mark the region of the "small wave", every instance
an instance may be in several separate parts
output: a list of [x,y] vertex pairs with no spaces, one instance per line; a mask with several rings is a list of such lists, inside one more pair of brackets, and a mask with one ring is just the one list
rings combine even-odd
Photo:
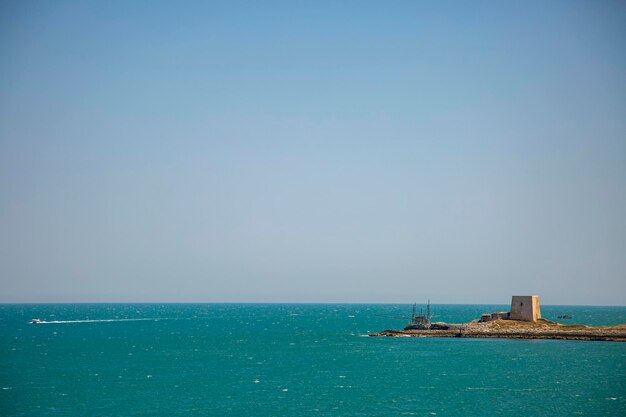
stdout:
[[465,389],[470,390],[498,390],[501,388],[493,387],[468,387]]

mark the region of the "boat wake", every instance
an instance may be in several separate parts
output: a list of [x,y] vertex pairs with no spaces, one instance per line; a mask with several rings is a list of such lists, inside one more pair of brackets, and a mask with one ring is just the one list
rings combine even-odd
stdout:
[[112,322],[120,322],[143,321],[151,321],[166,320],[169,318],[131,318],[129,319],[98,319],[88,320],[49,320],[51,321],[42,320],[32,321],[31,324],[59,324],[82,323],[89,323]]

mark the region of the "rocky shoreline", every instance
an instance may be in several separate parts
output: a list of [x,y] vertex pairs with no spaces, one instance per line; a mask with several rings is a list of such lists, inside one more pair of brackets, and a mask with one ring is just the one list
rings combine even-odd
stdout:
[[431,329],[397,330],[386,330],[369,335],[373,337],[450,337],[473,338],[499,338],[522,339],[546,339],[626,342],[626,324],[611,326],[566,325],[541,319],[536,322],[528,322],[513,320],[496,320],[488,322],[482,322],[474,321],[469,323],[461,324],[433,323]]

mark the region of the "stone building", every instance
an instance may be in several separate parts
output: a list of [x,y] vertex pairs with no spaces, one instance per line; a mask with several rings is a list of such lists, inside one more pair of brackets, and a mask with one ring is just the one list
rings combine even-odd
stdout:
[[532,321],[534,322],[541,318],[541,315],[539,301],[539,297],[535,295],[530,296],[512,296],[510,315],[510,320]]
[[508,320],[510,317],[510,312],[496,312],[492,313],[482,314],[480,320],[481,322],[485,322],[497,320]]

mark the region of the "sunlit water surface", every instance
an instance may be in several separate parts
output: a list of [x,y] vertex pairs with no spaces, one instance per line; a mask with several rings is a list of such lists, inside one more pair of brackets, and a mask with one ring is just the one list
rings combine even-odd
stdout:
[[[626,343],[536,340],[429,338],[368,338],[367,333],[404,326],[410,305],[116,304],[0,305],[0,416],[170,416],[174,415],[237,416],[626,416]],[[626,323],[626,307],[541,306],[544,317],[552,319],[564,314],[573,315],[572,322],[596,325]],[[476,318],[483,312],[507,310],[509,306],[453,305],[434,305],[435,321],[462,322]],[[28,324],[36,316],[48,323]]]

